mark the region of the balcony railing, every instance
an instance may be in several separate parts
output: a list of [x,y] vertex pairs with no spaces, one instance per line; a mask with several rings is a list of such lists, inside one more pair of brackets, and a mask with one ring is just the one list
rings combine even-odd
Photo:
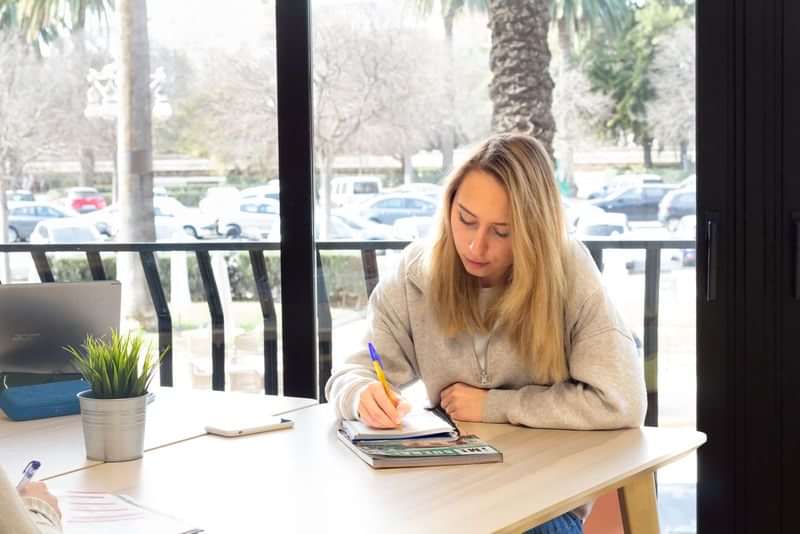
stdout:
[[[55,282],[47,253],[77,252],[85,254],[93,280],[107,280],[100,253],[131,252],[139,255],[157,318],[159,349],[165,353],[160,370],[160,385],[169,386],[173,385],[172,318],[160,278],[155,254],[161,252],[193,252],[196,257],[211,319],[212,388],[220,391],[225,389],[225,318],[218,288],[213,273],[210,253],[220,251],[246,251],[249,255],[262,315],[264,338],[264,389],[266,394],[278,394],[278,335],[275,308],[264,253],[268,251],[278,252],[281,244],[272,242],[198,241],[183,243],[121,243],[44,245],[8,244],[0,245],[0,253],[30,253],[41,282]],[[584,241],[601,272],[604,251],[620,249],[645,249],[644,335],[643,352],[647,371],[648,408],[646,424],[657,425],[658,403],[657,384],[658,310],[661,251],[665,249],[693,249],[696,243],[691,240],[616,240],[599,238]],[[320,398],[332,368],[332,346],[333,336],[332,319],[320,253],[324,251],[360,251],[363,268],[366,293],[370,294],[379,281],[377,250],[399,250],[408,245],[407,241],[338,241],[334,242],[317,242],[318,332],[318,359],[317,388]],[[296,381],[313,381],[315,377],[292,377]],[[284,360],[290,356],[283,354]]]

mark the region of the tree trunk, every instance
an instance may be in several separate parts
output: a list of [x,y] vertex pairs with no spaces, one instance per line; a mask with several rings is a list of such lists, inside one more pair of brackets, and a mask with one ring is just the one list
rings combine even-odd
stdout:
[[[155,240],[155,232],[153,210],[153,185],[152,158],[149,47],[146,0],[118,0],[116,9],[119,32],[118,67],[117,78],[119,94],[119,109],[117,121],[117,156],[119,181],[120,219],[119,240],[123,242],[151,242]],[[147,328],[154,326],[154,312],[138,254],[120,253],[118,257],[118,276],[123,286],[122,320],[133,320]]]
[[[2,159],[0,161],[0,230],[0,244],[4,244],[8,242],[9,229],[8,222],[8,209],[6,197],[7,181],[4,172]],[[0,260],[0,278],[2,278],[2,283],[6,284],[11,282],[10,258],[8,253],[2,253]]]
[[80,151],[80,171],[79,184],[82,186],[91,186],[94,184],[95,168],[95,158],[93,148],[81,144]]
[[495,132],[507,132],[514,131],[532,134],[542,142],[552,157],[553,153],[552,145],[555,127],[551,110],[554,85],[549,73],[550,55],[547,39],[550,17],[548,0],[488,0],[489,25],[492,38],[490,62],[493,77],[490,86],[490,95],[493,105],[492,127]]
[[453,26],[455,17],[460,6],[456,2],[452,2],[450,9],[443,17],[446,45],[447,63],[445,73],[444,88],[446,97],[445,104],[448,108],[446,113],[441,136],[441,144],[440,148],[442,155],[441,175],[445,176],[452,170],[454,158],[455,140],[455,126],[454,122],[455,112],[455,92],[453,72],[454,68],[453,41]]
[[319,211],[318,230],[319,232],[318,239],[323,240],[327,239],[330,219],[331,205],[331,183],[333,171],[333,156],[329,155],[324,151],[321,151],[320,158],[320,174]]
[[[574,127],[568,124],[555,125],[562,128],[559,135],[564,144],[564,153],[561,160],[562,179],[567,183],[567,195],[573,197],[577,195],[577,186],[575,180],[574,158],[575,146],[575,137],[573,133]],[[560,80],[566,80],[566,73],[572,66],[574,62],[572,51],[572,33],[569,25],[564,17],[557,20],[560,61],[559,69],[561,73]]]
[[653,138],[645,138],[642,143],[643,151],[643,158],[644,166],[647,170],[653,168],[652,151]]
[[402,156],[403,184],[410,184],[414,182],[416,178],[416,173],[412,161],[412,155],[406,150],[404,150]]
[[682,171],[687,172],[689,171],[690,166],[688,154],[688,141],[680,141],[680,163]]

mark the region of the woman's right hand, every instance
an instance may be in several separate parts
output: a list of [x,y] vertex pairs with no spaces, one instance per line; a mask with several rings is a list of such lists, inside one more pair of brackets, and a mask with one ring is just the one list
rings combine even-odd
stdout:
[[399,426],[403,417],[412,409],[408,402],[401,398],[396,399],[397,405],[388,397],[381,383],[376,381],[370,384],[361,394],[358,406],[359,419],[370,427],[381,429],[386,429],[395,428]]
[[59,519],[62,516],[58,504],[58,498],[49,492],[45,483],[38,481],[29,481],[23,488],[19,490],[20,495],[24,497],[32,497],[37,498],[49,504],[58,515]]

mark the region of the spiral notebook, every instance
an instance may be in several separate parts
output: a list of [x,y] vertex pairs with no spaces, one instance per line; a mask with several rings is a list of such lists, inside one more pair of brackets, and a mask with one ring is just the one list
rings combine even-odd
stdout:
[[352,441],[377,440],[386,440],[393,439],[397,440],[426,437],[433,437],[454,439],[458,437],[458,429],[440,408],[432,409],[416,408],[403,418],[402,425],[394,429],[374,429],[359,421],[342,420],[340,427],[345,436]]

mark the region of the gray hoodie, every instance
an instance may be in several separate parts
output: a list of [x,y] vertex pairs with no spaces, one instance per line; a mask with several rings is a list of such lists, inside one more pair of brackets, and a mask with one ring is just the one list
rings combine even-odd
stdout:
[[356,419],[356,398],[366,385],[377,379],[366,347],[366,341],[372,341],[381,355],[387,378],[394,387],[401,389],[418,380],[423,380],[431,404],[438,404],[441,390],[456,382],[490,389],[482,415],[485,422],[518,424],[530,427],[562,429],[610,429],[641,426],[646,408],[646,396],[642,363],[631,335],[602,286],[600,276],[590,255],[580,242],[572,240],[569,244],[571,266],[567,269],[569,289],[565,313],[565,338],[570,380],[554,384],[536,384],[521,358],[515,355],[507,335],[496,333],[490,336],[486,357],[489,385],[480,386],[480,367],[485,361],[481,348],[476,356],[474,334],[463,332],[454,337],[444,336],[425,298],[427,283],[423,258],[424,244],[414,243],[406,248],[395,270],[380,281],[370,297],[363,349],[348,357],[345,363],[337,367],[326,385],[326,396],[341,418]]

